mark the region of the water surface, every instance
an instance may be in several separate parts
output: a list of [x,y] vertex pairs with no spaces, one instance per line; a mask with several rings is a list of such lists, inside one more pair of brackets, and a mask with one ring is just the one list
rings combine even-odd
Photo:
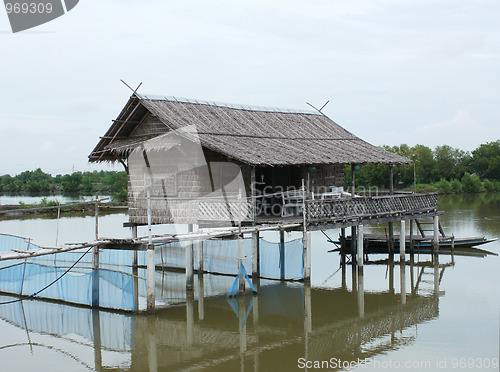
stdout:
[[[72,371],[95,370],[150,371],[198,370],[217,371],[293,371],[315,361],[326,370],[340,370],[339,364],[355,366],[358,361],[368,361],[370,365],[356,366],[360,370],[492,370],[498,370],[499,332],[500,292],[499,256],[492,255],[473,257],[441,255],[437,261],[428,255],[415,255],[414,265],[406,264],[367,264],[362,275],[350,266],[340,269],[338,254],[327,252],[333,248],[319,231],[312,237],[312,286],[299,283],[282,283],[278,281],[261,281],[258,295],[229,299],[224,295],[232,283],[233,277],[211,275],[195,278],[195,292],[187,297],[183,290],[185,274],[173,272],[156,272],[157,289],[175,305],[160,310],[154,315],[110,312],[33,300],[0,306],[0,354],[4,371]],[[441,221],[446,232],[458,236],[485,236],[491,238],[500,236],[500,193],[439,198],[440,209],[446,212]],[[40,244],[55,245],[56,231],[58,242],[93,240],[94,217],[64,217],[58,222],[52,219],[0,220],[0,232],[28,236]],[[131,232],[121,226],[128,216],[115,214],[100,218],[101,236],[128,237]],[[182,231],[183,227],[156,227],[156,232]],[[500,243],[494,242],[482,247],[499,254]],[[265,239],[277,241],[277,234],[266,233]],[[289,240],[301,237],[298,233],[286,234]],[[337,237],[338,230],[326,231],[330,237]],[[372,262],[386,257],[370,256]],[[0,303],[10,298],[1,297]]]

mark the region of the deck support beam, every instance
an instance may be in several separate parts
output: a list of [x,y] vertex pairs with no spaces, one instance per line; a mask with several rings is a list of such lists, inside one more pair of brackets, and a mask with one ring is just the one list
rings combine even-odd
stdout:
[[260,252],[259,235],[260,235],[258,231],[252,233],[252,277],[255,278],[259,276],[260,276]]

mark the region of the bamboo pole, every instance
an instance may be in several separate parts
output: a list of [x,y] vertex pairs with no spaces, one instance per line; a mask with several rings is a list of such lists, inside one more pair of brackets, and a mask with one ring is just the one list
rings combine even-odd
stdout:
[[148,235],[147,258],[147,311],[152,314],[155,310],[155,255],[154,246],[152,240],[152,231],[151,227],[152,221],[151,200],[150,196],[150,192],[148,189],[147,194],[147,203]]
[[405,220],[403,219],[401,219],[400,228],[400,242],[399,240],[400,248],[400,259],[404,264],[406,249],[405,251],[406,245],[405,225]]
[[[186,290],[192,290],[193,288],[194,277],[193,262],[193,241],[192,241],[187,244],[185,248],[186,280]],[[193,231],[193,226],[192,224],[188,224],[188,233],[192,233]]]

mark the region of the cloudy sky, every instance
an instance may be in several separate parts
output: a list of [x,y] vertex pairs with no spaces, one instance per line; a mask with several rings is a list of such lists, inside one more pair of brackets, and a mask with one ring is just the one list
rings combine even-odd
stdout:
[[496,0],[343,0],[274,1],[196,0],[82,0],[72,11],[51,22],[28,31],[12,34],[5,11],[0,10],[1,77],[0,82],[0,175],[39,167],[52,174],[99,168],[87,163],[87,156],[126,102],[131,92],[119,81],[123,79],[135,86],[143,82],[140,92],[253,105],[307,109],[306,101],[318,106],[330,100],[323,112],[353,133],[376,145],[405,143],[412,145],[419,143],[432,147],[445,144],[471,151],[481,143],[500,139],[500,2]]

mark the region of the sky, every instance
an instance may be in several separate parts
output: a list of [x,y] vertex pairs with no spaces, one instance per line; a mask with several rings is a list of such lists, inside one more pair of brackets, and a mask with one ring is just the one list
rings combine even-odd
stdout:
[[[60,18],[30,30],[12,34],[5,11],[0,10],[0,157],[0,174],[14,174],[38,168],[53,174],[102,169],[86,161],[88,155],[122,109],[131,93],[120,79],[135,87],[142,81],[139,93],[154,94],[250,105],[300,109],[310,109],[306,102],[318,107],[329,101],[323,112],[346,129],[375,145],[422,144],[432,148],[444,144],[470,151],[482,143],[500,139],[500,3],[496,0],[310,0],[306,1],[164,0],[81,0],[75,8]],[[119,165],[109,169],[123,170]]]

